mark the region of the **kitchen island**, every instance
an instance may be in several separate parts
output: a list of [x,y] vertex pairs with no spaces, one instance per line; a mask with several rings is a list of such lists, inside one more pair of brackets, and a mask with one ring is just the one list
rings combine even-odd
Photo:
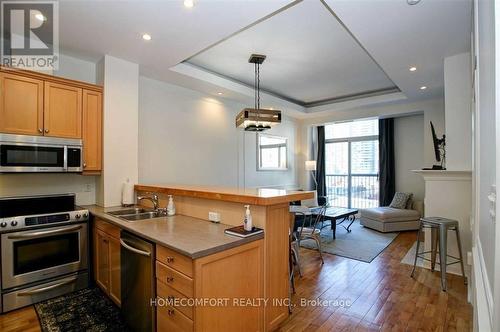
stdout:
[[[176,217],[164,217],[131,222],[107,214],[111,210],[93,206],[86,206],[96,218],[97,230],[109,229],[108,224],[119,229],[123,229],[145,238],[157,244],[157,263],[156,270],[158,283],[157,290],[159,296],[175,296],[222,300],[230,297],[231,303],[219,306],[197,306],[190,308],[158,309],[157,326],[159,331],[166,327],[189,330],[221,330],[266,331],[275,330],[288,316],[287,300],[289,296],[289,227],[290,223],[289,202],[313,198],[313,192],[290,191],[274,189],[241,189],[168,185],[135,185],[137,195],[158,194],[160,198],[160,207],[166,207],[168,194],[173,196],[177,212]],[[251,208],[254,226],[264,228],[264,234],[245,239],[224,235],[224,229],[242,224],[247,203]],[[168,273],[184,279],[180,288],[174,289],[162,281],[169,279]],[[220,217],[220,224],[209,223],[209,212],[217,212]],[[242,303],[231,302],[238,297],[247,303]],[[183,314],[175,316],[176,309]],[[107,233],[118,233],[115,229]]]

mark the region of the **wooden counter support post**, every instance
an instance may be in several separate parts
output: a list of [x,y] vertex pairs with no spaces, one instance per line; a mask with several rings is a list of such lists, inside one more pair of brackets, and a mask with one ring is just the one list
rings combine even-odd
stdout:
[[281,322],[285,320],[288,316],[288,308],[284,300],[288,298],[289,294],[289,286],[288,267],[289,261],[288,257],[289,253],[289,206],[287,202],[283,204],[267,206],[266,216],[265,235],[265,276],[266,274],[265,297],[269,300],[265,312],[265,330],[270,331],[275,330]]

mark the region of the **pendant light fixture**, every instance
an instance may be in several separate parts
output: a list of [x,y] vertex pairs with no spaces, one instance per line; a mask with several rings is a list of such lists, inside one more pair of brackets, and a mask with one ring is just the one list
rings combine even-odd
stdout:
[[281,111],[269,109],[260,109],[260,66],[266,58],[266,55],[252,54],[249,59],[249,63],[253,63],[255,70],[255,77],[254,88],[255,92],[254,99],[254,108],[245,108],[236,116],[236,127],[242,128],[246,131],[251,131],[260,132],[271,128],[271,127],[281,123]]

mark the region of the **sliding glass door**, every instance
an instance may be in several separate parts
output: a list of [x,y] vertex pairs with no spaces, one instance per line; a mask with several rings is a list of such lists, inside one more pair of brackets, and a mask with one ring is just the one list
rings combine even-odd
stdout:
[[326,178],[327,195],[331,206],[355,208],[362,208],[375,207],[379,205],[379,187],[378,174],[379,170],[378,137],[378,120],[364,120],[350,122],[336,123],[325,127],[326,144],[325,148]]

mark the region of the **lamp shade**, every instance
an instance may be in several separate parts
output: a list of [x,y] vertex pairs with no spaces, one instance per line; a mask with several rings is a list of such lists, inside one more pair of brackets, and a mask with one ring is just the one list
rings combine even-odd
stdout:
[[316,161],[314,160],[309,160],[305,162],[305,169],[308,171],[315,171],[316,169]]

